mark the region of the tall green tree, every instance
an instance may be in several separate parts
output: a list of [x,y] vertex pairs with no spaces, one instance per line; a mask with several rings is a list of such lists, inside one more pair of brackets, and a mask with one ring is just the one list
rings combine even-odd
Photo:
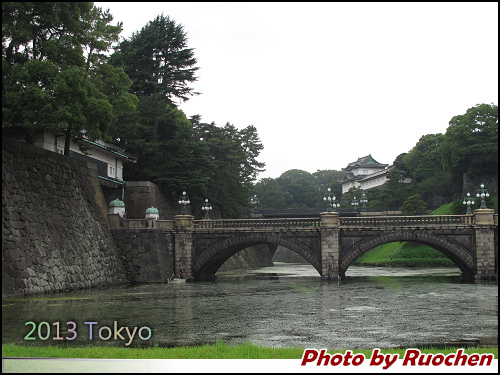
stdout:
[[[173,128],[167,125],[171,107],[176,105],[176,100],[185,101],[191,96],[199,94],[189,85],[197,80],[195,73],[199,68],[195,66],[197,62],[193,49],[187,47],[187,34],[181,25],[177,25],[170,17],[162,14],[146,24],[141,30],[133,33],[130,39],[123,40],[116,48],[115,52],[110,56],[110,64],[123,69],[132,81],[131,92],[138,96],[140,100],[138,107],[138,118],[128,118],[125,124],[124,138],[124,146],[127,150],[138,154],[140,158],[145,156],[155,145],[148,143],[157,143],[161,138],[165,141],[174,137]],[[167,126],[166,130],[161,128]]]
[[196,121],[194,124],[197,132],[197,136],[206,148],[211,161],[210,169],[208,173],[209,179],[206,189],[206,194],[213,206],[218,208],[223,217],[240,217],[241,209],[247,205],[254,182],[258,173],[265,165],[256,159],[263,147],[256,130],[255,126],[248,126],[240,130],[228,123],[223,127],[219,127],[214,123],[209,124]]
[[125,177],[134,180],[147,180],[157,183],[165,195],[173,201],[183,190],[187,191],[193,203],[192,208],[196,212],[197,197],[203,195],[210,181],[210,173],[212,162],[207,145],[200,141],[197,131],[182,111],[177,108],[176,100],[184,101],[197,94],[189,85],[197,79],[195,73],[199,68],[195,66],[197,61],[194,57],[193,49],[187,47],[187,36],[181,25],[177,25],[170,17],[161,15],[146,24],[141,30],[134,32],[131,38],[121,41],[109,61],[116,68],[123,69],[132,81],[131,92],[138,96],[137,112],[124,119],[122,129],[118,131],[120,138],[120,145],[128,151],[138,155],[137,164],[129,167]]
[[[353,199],[356,197],[358,203],[363,194],[363,190],[358,187],[351,187],[347,192],[343,194],[340,200],[341,206],[345,209],[355,209],[357,208],[352,206]],[[358,209],[362,207],[358,205]]]
[[84,61],[82,45],[85,37],[87,24],[84,19],[91,11],[93,6],[91,2],[2,2],[2,41],[3,45],[2,56],[10,66],[17,63],[21,63],[31,60],[48,60],[59,66],[75,65],[80,66]]
[[445,136],[440,134],[430,134],[422,136],[414,147],[408,153],[403,156],[403,163],[407,168],[413,180],[412,184],[425,200],[435,195],[440,196],[450,202],[454,199],[453,197],[458,193],[460,186],[459,181],[454,180],[452,174],[447,170],[443,169],[443,164],[442,149]]
[[[141,152],[136,164],[128,166],[124,175],[125,179],[134,180],[146,180],[158,184],[164,195],[174,202],[183,190],[187,190],[191,198],[199,196],[205,191],[209,180],[209,173],[212,163],[207,147],[201,142],[184,112],[172,105],[163,102],[164,108],[158,107],[160,130],[159,134],[154,134],[153,127],[147,126],[147,114],[143,114],[142,111],[147,111],[149,107],[139,106],[139,120],[146,124],[136,128],[135,138],[129,138],[135,134],[127,134],[125,139],[129,148]],[[151,105],[155,106],[161,102],[152,99]],[[195,200],[191,199],[194,205]]]
[[312,208],[316,207],[318,194],[318,187],[315,179],[313,175],[306,171],[296,169],[292,169],[285,172],[277,179],[283,190],[290,194],[285,197],[291,200],[286,200],[287,208]]
[[312,174],[315,177],[318,188],[317,200],[317,207],[320,207],[324,205],[322,199],[328,188],[330,187],[333,194],[338,198],[340,198],[342,194],[342,185],[338,182],[343,179],[345,175],[345,171],[329,170],[318,170]]
[[422,136],[414,147],[407,153],[403,157],[403,162],[414,178],[419,182],[432,175],[442,170],[441,152],[440,148],[444,140],[444,135],[439,133],[440,134],[430,134]]
[[123,24],[120,22],[115,25],[111,25],[113,18],[109,11],[94,6],[90,11],[82,15],[82,19],[85,23],[85,32],[83,41],[84,55],[86,59],[86,70],[89,71],[94,68],[100,66],[103,62],[107,62],[108,58],[107,52],[111,49],[112,44],[119,41],[119,34],[121,33]]
[[281,209],[286,208],[286,197],[290,194],[283,190],[279,182],[274,178],[264,178],[257,182],[254,187],[253,192],[258,197],[259,201],[259,209]]
[[396,158],[393,163],[394,168],[401,172],[403,172],[403,176],[410,177],[410,171],[408,167],[405,162],[405,159],[407,155],[407,153],[400,153]]
[[404,202],[400,209],[404,215],[425,215],[427,212],[427,203],[422,200],[419,194],[416,194],[409,197]]
[[393,169],[387,172],[387,180],[385,184],[381,186],[367,190],[367,192],[370,207],[400,207],[409,196],[413,194],[413,187],[407,183],[403,182],[404,178],[403,174],[395,169]]
[[338,181],[342,179],[346,172],[331,170],[318,170],[312,174],[301,170],[288,170],[277,179],[269,178],[265,178],[256,183],[253,191],[258,197],[260,201],[259,207],[263,209],[281,209],[304,208],[315,208],[326,207],[323,198],[328,188],[331,188],[336,197],[340,199],[341,193],[341,186]]
[[452,172],[456,179],[462,181],[462,176],[464,172],[474,176],[486,175],[498,170],[498,106],[493,104],[480,104],[468,109],[465,114],[456,116],[451,119],[445,135],[443,147],[443,158],[444,166]]
[[184,30],[182,25],[178,25],[168,16],[161,14],[146,25],[139,31],[134,33],[130,39],[122,41],[117,48],[116,52],[111,56],[111,63],[117,66],[122,66],[133,82],[132,91],[139,96],[146,96],[157,95],[161,98],[165,98],[172,103],[177,99],[185,102],[191,96],[199,94],[189,85],[197,80],[195,73],[199,68],[195,66],[197,62],[193,49],[187,47],[187,34]]
[[[2,84],[2,134],[16,136],[23,135],[28,143],[33,143],[36,131],[45,130],[66,135],[65,153],[68,154],[70,138],[78,140],[84,136],[92,140],[99,138],[111,139],[119,116],[134,111],[136,102],[128,92],[130,82],[123,71],[117,70],[112,73],[103,67],[105,63],[104,53],[113,41],[117,40],[122,25],[111,26],[112,16],[99,8],[95,8],[91,2],[61,3],[34,2],[24,3],[2,3]],[[117,86],[104,88],[101,82],[111,76],[121,76],[112,80]]]
[[418,184],[417,189],[423,197],[430,195],[435,195],[439,196],[443,198],[448,202],[452,202],[455,198],[460,192],[462,187],[461,184],[454,179],[452,173],[447,171],[441,171],[441,173],[437,173],[429,177],[422,181]]

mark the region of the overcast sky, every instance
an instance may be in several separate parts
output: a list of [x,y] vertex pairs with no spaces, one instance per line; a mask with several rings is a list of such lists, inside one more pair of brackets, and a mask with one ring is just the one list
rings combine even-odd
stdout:
[[110,10],[114,17],[114,22],[123,21],[122,36],[126,38],[162,13],[183,26],[188,38],[188,47],[193,48],[198,62],[198,81],[191,86],[201,94],[178,106],[189,116],[200,114],[203,121],[223,126],[228,122],[239,128],[255,125],[264,147],[258,160],[266,163],[266,171],[258,176],[276,178],[289,169],[301,169],[312,173],[319,169],[340,169],[358,158],[370,154],[380,163],[391,164],[399,154],[410,151],[424,134],[445,133],[451,118],[480,103],[498,103],[498,3],[310,3],[290,3],[96,2],[95,5]]

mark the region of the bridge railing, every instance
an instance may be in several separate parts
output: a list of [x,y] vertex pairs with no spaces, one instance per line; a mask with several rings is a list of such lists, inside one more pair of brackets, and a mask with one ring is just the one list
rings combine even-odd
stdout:
[[247,230],[283,228],[318,229],[321,224],[320,218],[296,218],[294,219],[245,219],[223,220],[194,220],[194,229],[197,230],[220,229],[236,229]]
[[473,225],[475,222],[475,215],[426,215],[424,216],[405,216],[371,217],[340,218],[340,226],[343,227],[355,226],[360,227],[376,227],[399,226],[446,226],[455,225],[466,226]]

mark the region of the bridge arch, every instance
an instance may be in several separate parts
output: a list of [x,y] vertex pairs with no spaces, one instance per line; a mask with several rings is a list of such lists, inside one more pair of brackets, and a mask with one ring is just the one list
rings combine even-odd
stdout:
[[470,277],[474,277],[476,270],[474,258],[470,250],[458,242],[448,237],[433,235],[428,233],[408,232],[394,232],[389,234],[384,234],[380,236],[373,236],[358,242],[346,249],[343,249],[339,267],[339,274],[343,276],[350,265],[358,258],[377,246],[387,243],[394,242],[414,242],[429,246],[439,251],[452,260],[461,271],[463,276]]
[[310,249],[312,248],[297,240],[283,237],[278,234],[270,233],[255,233],[251,234],[245,234],[234,236],[215,242],[210,245],[201,253],[199,257],[195,257],[192,269],[192,275],[197,279],[207,279],[214,278],[216,271],[221,267],[223,263],[233,255],[242,250],[249,247],[261,244],[274,244],[282,246],[295,252],[307,260],[318,272],[321,276],[321,268],[320,249]]

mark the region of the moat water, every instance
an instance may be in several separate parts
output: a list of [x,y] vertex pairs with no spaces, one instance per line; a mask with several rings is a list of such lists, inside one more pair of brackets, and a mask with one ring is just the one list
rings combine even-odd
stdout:
[[65,346],[106,345],[124,346],[130,340],[124,327],[128,327],[130,333],[137,327],[131,346],[158,346],[165,347],[208,344],[222,341],[228,344],[251,343],[264,346],[318,348],[380,348],[477,339],[498,334],[498,283],[468,283],[461,280],[459,270],[454,268],[414,268],[350,267],[342,282],[322,280],[311,265],[276,263],[274,267],[235,271],[219,274],[217,281],[176,284],[154,284],[118,287],[18,298],[2,299],[2,343],[14,343],[26,345],[61,345]]

